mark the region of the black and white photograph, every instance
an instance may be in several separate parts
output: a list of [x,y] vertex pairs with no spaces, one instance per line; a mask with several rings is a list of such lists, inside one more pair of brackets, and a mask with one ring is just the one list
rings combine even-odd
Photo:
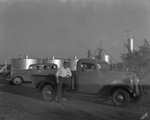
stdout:
[[150,120],[150,0],[0,0],[0,120]]

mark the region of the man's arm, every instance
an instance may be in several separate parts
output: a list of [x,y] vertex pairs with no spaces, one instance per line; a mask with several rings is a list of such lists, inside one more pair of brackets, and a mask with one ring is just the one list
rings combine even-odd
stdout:
[[72,75],[72,73],[69,67],[69,72],[70,78]]
[[72,75],[70,68],[67,69],[67,70],[69,74],[65,77],[71,77]]

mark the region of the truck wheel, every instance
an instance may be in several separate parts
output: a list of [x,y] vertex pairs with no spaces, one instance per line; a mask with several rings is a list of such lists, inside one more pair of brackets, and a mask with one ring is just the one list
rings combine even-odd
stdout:
[[138,103],[140,101],[141,97],[141,95],[137,96],[133,98],[132,97],[131,103]]
[[112,99],[113,104],[120,107],[124,107],[128,105],[130,102],[130,96],[128,92],[125,90],[120,88],[118,89],[117,89],[113,92]]
[[45,100],[49,101],[53,101],[54,99],[54,90],[52,86],[51,85],[47,85],[45,86],[44,86],[42,90],[42,94]]
[[14,77],[12,81],[13,84],[16,85],[22,85],[20,84],[24,81],[23,80],[21,77],[17,76],[18,77]]

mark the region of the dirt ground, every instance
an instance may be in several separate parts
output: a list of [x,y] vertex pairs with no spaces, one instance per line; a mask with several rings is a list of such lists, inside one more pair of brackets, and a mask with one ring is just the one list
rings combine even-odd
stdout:
[[129,107],[123,108],[116,107],[110,102],[112,101],[105,101],[92,99],[80,98],[69,98],[61,103],[62,104],[58,104],[54,102],[47,102],[43,100],[41,94],[33,88],[32,88],[30,84],[27,84],[19,86],[15,86],[9,85],[6,81],[2,80],[0,80],[0,120],[140,120],[143,115],[148,114],[148,117],[143,119],[146,120],[150,120],[149,113],[150,115],[150,91],[146,92],[148,93],[144,95],[143,96],[140,102],[136,104],[132,104],[131,103]]

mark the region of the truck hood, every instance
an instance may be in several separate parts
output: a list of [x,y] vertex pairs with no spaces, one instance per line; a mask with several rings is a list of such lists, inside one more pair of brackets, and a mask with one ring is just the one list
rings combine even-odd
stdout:
[[123,83],[123,80],[130,78],[131,76],[135,76],[136,75],[132,72],[127,72],[113,71],[103,71],[103,73],[101,73],[105,76],[103,76],[105,81],[107,81],[108,83],[112,82],[110,83]]

